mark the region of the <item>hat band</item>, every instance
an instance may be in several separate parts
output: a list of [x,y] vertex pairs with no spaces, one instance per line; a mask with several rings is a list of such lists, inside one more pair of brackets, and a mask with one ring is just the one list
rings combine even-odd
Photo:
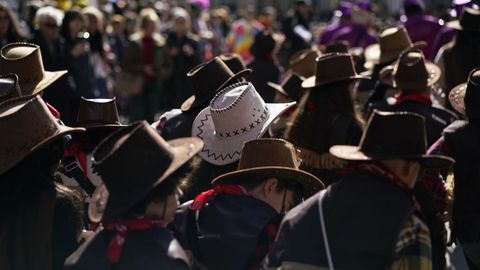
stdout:
[[234,130],[222,132],[216,132],[220,138],[232,138],[249,132],[253,129],[260,125],[264,122],[269,118],[269,111],[267,106],[265,106],[262,113],[259,117],[248,124],[246,126],[238,128]]

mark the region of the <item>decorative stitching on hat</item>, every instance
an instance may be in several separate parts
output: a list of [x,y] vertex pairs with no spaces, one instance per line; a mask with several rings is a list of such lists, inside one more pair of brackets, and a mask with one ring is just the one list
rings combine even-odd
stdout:
[[[231,154],[221,154],[217,155],[216,153],[212,152],[208,149],[204,148],[207,147],[204,145],[201,151],[206,153],[208,158],[212,158],[216,160],[221,159],[223,162],[227,159],[235,159],[233,158],[237,155],[241,155],[239,151],[235,151]],[[211,118],[211,114],[205,114],[205,118],[200,120],[200,125],[196,128],[201,132],[195,135],[203,140],[204,138],[201,136],[204,132],[202,128],[203,127],[205,126],[205,121],[207,123],[209,115]]]
[[[210,103],[210,107],[211,111],[217,112],[219,113],[227,111],[231,109],[236,106],[246,93],[253,88],[254,89],[253,85],[251,83],[247,82],[240,82],[228,86],[217,93],[211,101]],[[217,109],[213,109],[211,108],[214,103],[215,102],[216,102],[219,97],[220,96],[226,92],[230,91],[238,87],[245,86],[246,84],[247,86],[244,90],[233,103],[228,106],[224,108]]]

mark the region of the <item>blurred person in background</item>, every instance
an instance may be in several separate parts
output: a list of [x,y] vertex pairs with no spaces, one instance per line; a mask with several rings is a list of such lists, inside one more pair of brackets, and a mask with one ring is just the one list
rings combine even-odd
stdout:
[[248,7],[242,8],[238,11],[240,18],[233,23],[229,34],[226,40],[226,52],[230,52],[235,53],[240,55],[244,61],[248,63],[248,62],[252,61],[253,57],[250,52],[250,48],[254,41],[256,34],[260,32],[264,29],[263,25],[255,19],[255,7],[250,5]]
[[230,30],[230,20],[229,16],[228,9],[224,8],[220,8],[212,10],[209,23],[213,33],[212,47],[212,51],[213,55],[218,55],[222,53],[225,47],[225,41],[228,34]]
[[107,61],[106,42],[106,38],[104,32],[104,17],[101,11],[94,7],[88,6],[81,11],[86,20],[86,28],[89,34],[88,41],[89,41],[90,49],[91,61],[94,71],[96,87],[99,92],[95,95],[98,97],[105,97],[108,95],[107,84],[107,78],[110,71]]
[[67,66],[69,73],[73,78],[75,90],[78,96],[82,96],[86,98],[95,98],[97,93],[96,88],[94,72],[91,62],[90,46],[88,41],[89,33],[87,32],[83,32],[85,24],[84,18],[79,10],[74,8],[67,11],[65,14],[60,31],[60,34],[65,41],[65,47],[67,58]]
[[444,28],[440,23],[438,18],[431,16],[425,14],[425,5],[422,0],[404,0],[404,9],[405,15],[401,16],[400,20],[404,25],[408,32],[413,42],[423,41],[427,42],[427,46],[422,49],[423,52],[427,60],[431,60],[435,57],[434,52],[435,40],[438,34]]
[[123,52],[128,42],[128,38],[125,33],[126,26],[125,19],[122,15],[117,15],[112,16],[111,20],[110,25],[107,29],[108,33],[107,32],[107,37],[111,53],[113,58],[112,60],[114,67],[118,65],[121,61],[123,54]]
[[26,36],[21,29],[18,21],[16,17],[9,7],[4,3],[0,2],[0,48],[9,43],[16,42],[21,42],[26,40]]
[[322,32],[318,43],[324,45],[331,43],[335,34],[351,24],[351,11],[353,7],[352,3],[344,1],[342,1],[339,6],[338,9],[334,11],[334,15],[332,21],[332,23],[325,27]]
[[[29,41],[40,46],[43,64],[46,70],[52,71],[67,70],[67,54],[64,40],[60,35],[60,28],[64,16],[64,12],[51,6],[46,6],[39,9],[36,14],[34,20],[34,28],[35,30],[33,39]],[[78,107],[79,97],[74,91],[72,82],[72,78],[70,74],[66,74],[50,86],[48,91],[44,91],[43,99],[56,108],[61,113],[62,121],[69,125],[75,122]]]
[[287,51],[287,59],[297,52],[310,47],[310,43],[312,39],[312,35],[310,31],[310,12],[311,0],[296,0],[295,3],[295,9],[290,11],[287,16],[282,23],[282,31],[285,35],[288,42],[284,43]]
[[145,79],[144,85],[141,93],[131,98],[129,106],[129,116],[131,121],[146,119],[149,122],[153,122],[155,115],[161,109],[166,110],[160,107],[160,102],[163,97],[161,95],[165,81],[169,79],[173,71],[173,62],[168,54],[168,50],[165,38],[157,31],[159,24],[159,17],[153,9],[148,8],[142,10],[138,19],[138,27],[136,32],[131,36],[122,60],[122,69],[133,74],[143,75]]
[[170,56],[174,63],[174,69],[171,80],[169,82],[168,86],[163,95],[166,99],[168,101],[169,109],[179,107],[183,102],[185,100],[192,95],[192,90],[187,78],[187,72],[194,67],[201,63],[201,58],[199,52],[197,37],[192,34],[190,29],[191,25],[190,17],[188,13],[185,9],[176,6],[172,11],[172,16],[173,24],[167,38],[167,44]]
[[374,12],[370,3],[365,1],[361,1],[354,5],[351,12],[351,24],[338,31],[333,37],[333,41],[348,41],[350,48],[360,47],[364,49],[369,45],[373,44],[377,42],[376,36],[372,32],[372,25],[374,17]]
[[267,85],[268,82],[272,82],[279,83],[282,72],[282,68],[279,64],[276,58],[275,51],[276,43],[272,33],[268,31],[262,31],[255,36],[255,40],[250,50],[251,53],[254,57],[254,59],[248,66],[253,72],[250,78],[252,83],[265,101],[269,103],[273,102],[275,97],[275,90]]

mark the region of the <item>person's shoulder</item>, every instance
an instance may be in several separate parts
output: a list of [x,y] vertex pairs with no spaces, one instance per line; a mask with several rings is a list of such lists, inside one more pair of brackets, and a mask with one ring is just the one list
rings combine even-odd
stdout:
[[314,211],[318,211],[318,203],[321,197],[323,192],[318,192],[306,200],[290,210],[285,216],[283,220],[282,219],[282,224],[284,223],[288,223],[291,225],[293,225],[303,219],[308,215]]

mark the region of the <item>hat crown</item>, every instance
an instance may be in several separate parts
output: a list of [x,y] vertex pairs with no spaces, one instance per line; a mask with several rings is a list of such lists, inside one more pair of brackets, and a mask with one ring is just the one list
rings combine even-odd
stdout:
[[[98,171],[111,196],[118,194],[123,194],[140,190],[144,190],[148,187],[153,186],[166,171],[173,159],[173,154],[169,145],[145,121],[138,123],[115,132],[100,143],[93,152],[93,160],[94,170]],[[119,166],[128,162],[129,166]]]
[[465,109],[468,117],[471,118],[480,119],[480,110],[479,106],[480,102],[480,68],[475,68],[470,74],[466,90],[464,99]]
[[393,71],[393,75],[397,83],[400,88],[411,88],[409,87],[401,86],[406,85],[410,82],[416,82],[420,85],[428,85],[428,80],[430,75],[427,69],[425,59],[423,54],[420,50],[414,49],[416,50],[410,50],[402,54],[397,61],[397,66],[396,64]]
[[302,96],[301,95],[300,91],[304,91],[301,85],[303,81],[301,77],[297,74],[293,73],[287,77],[283,83],[283,88],[291,97],[296,98],[300,96]]
[[244,62],[241,57],[237,54],[233,53],[225,53],[227,54],[222,54],[219,56],[220,58],[233,73],[237,73],[241,71],[246,69],[246,66]]
[[17,161],[31,152],[34,147],[51,137],[60,133],[60,128],[55,119],[48,109],[45,103],[37,96],[33,97],[29,96],[8,100],[1,104],[0,109],[0,129],[4,135],[0,143],[0,174],[12,167]]
[[290,67],[294,73],[296,73],[305,78],[315,75],[315,66],[316,60],[319,55],[317,51],[313,50],[310,50],[306,49],[308,50],[303,50],[293,55],[290,61]]
[[460,24],[464,30],[471,30],[477,32],[479,32],[478,27],[480,24],[480,10],[475,9],[471,8],[465,8],[464,11],[461,16],[460,20]]
[[348,53],[348,52],[350,48],[348,42],[341,40],[339,41],[337,41],[327,44],[325,48],[324,53],[328,54],[329,53]]
[[332,54],[327,54],[317,58],[316,63],[316,75],[315,80],[316,84],[324,84],[340,80],[349,78],[357,75],[354,65],[352,56],[349,54],[334,53]]
[[220,91],[212,100],[210,104],[210,110],[215,129],[216,135],[222,138],[232,138],[243,134],[260,125],[269,118],[269,110],[265,103],[254,87],[252,83],[236,83]]
[[382,54],[389,53],[395,53],[400,54],[404,50],[410,47],[412,44],[411,40],[405,28],[403,27],[396,28],[390,28],[383,31],[380,36],[379,39],[380,50]]
[[218,89],[230,78],[235,74],[231,70],[218,56],[207,62],[199,65],[190,70],[187,75],[192,86],[193,93],[196,97],[213,96]]
[[359,145],[361,151],[367,155],[376,158],[400,158],[417,157],[426,153],[427,144],[425,126],[425,119],[421,116],[415,113],[399,112],[381,112],[375,111],[370,118]]
[[294,169],[298,169],[299,163],[297,156],[297,151],[293,144],[283,139],[257,139],[245,143],[241,155],[238,167],[239,170],[262,167],[285,167]]
[[39,46],[28,43],[10,43],[3,47],[0,52],[0,74],[13,73],[18,75],[20,88],[23,94],[26,95],[32,94],[31,85],[38,83],[44,78],[45,72]]
[[103,125],[116,125],[120,124],[119,116],[116,104],[116,98],[108,99],[87,99],[82,97],[78,111],[76,125],[86,127],[90,126]]

